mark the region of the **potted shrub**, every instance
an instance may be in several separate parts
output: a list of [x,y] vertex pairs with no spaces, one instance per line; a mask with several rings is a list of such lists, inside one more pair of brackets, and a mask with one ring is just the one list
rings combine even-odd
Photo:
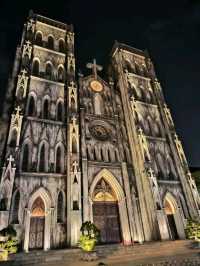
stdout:
[[100,232],[98,228],[90,221],[87,221],[83,223],[80,230],[81,231],[81,235],[79,241],[79,245],[82,249],[83,251],[90,252],[94,250],[95,246],[98,241],[100,236]]
[[198,220],[195,220],[189,219],[187,223],[186,230],[185,228],[186,237],[191,240],[194,240],[195,242],[195,248],[200,248],[200,224]]
[[0,261],[4,261],[8,259],[8,255],[11,254],[16,253],[18,249],[17,244],[18,246],[18,242],[16,239],[16,232],[14,228],[10,225],[9,226],[0,231]]

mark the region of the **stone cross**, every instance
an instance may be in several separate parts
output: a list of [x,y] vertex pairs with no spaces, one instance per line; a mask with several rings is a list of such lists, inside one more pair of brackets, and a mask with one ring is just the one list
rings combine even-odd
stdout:
[[96,80],[97,78],[97,71],[101,71],[103,68],[103,67],[97,64],[96,63],[96,59],[93,59],[93,63],[87,63],[86,67],[93,70],[93,73],[95,77]]
[[11,154],[7,160],[9,163],[9,164],[13,162],[14,162],[14,159]]
[[72,165],[73,167],[73,171],[75,175],[78,171],[78,162],[76,161],[74,161]]
[[22,109],[18,106],[19,107],[15,108],[16,112],[16,115],[19,115],[19,113],[21,110]]

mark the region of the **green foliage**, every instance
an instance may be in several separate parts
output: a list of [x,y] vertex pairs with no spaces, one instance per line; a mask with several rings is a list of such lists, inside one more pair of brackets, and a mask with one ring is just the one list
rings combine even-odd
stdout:
[[9,240],[10,239],[14,237],[16,237],[17,233],[16,235],[16,230],[14,229],[12,225],[7,225],[9,226],[5,228],[0,231],[0,236],[8,236]]
[[200,222],[197,220],[195,220],[189,219],[187,223],[186,230],[185,228],[186,236],[189,239],[196,239],[194,240],[200,239]]
[[5,250],[10,254],[12,253],[16,253],[18,248],[17,249],[18,241],[16,240],[8,240],[8,241],[0,243],[0,249]]
[[82,249],[86,251],[90,251],[93,250],[95,245],[98,241],[100,237],[100,231],[91,221],[87,221],[83,223],[80,230],[81,231],[81,235],[79,240],[79,244]]

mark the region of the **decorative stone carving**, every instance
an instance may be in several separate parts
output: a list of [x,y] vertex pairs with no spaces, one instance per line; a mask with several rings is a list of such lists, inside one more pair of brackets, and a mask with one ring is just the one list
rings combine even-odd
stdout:
[[148,161],[150,161],[150,154],[147,141],[145,135],[144,136],[143,131],[140,127],[139,129],[138,132],[139,142],[141,147],[143,159],[145,162],[147,158]]
[[21,115],[20,114],[21,108],[19,106],[15,109],[17,113],[13,114],[12,115],[10,127],[8,141],[9,144],[11,140],[13,135],[13,130],[15,130],[17,134],[15,137],[16,137],[16,146],[19,146],[19,142],[20,138],[21,128],[23,116]]
[[31,42],[30,41],[26,41],[26,43],[23,47],[23,49],[22,58],[23,58],[27,55],[30,61],[31,57],[32,49]]
[[139,115],[139,110],[137,106],[137,102],[135,100],[134,96],[132,95],[130,100],[132,112],[135,120],[137,118],[139,121],[140,113]]
[[20,73],[22,74],[18,75],[18,79],[16,93],[16,97],[20,99],[23,98],[27,97],[26,96],[27,89],[28,79],[29,79],[27,75],[26,77],[27,71],[25,69]]
[[199,211],[200,213],[200,198],[199,193],[197,189],[195,181],[190,172],[188,170],[187,174],[188,180],[193,193],[194,199],[197,206],[197,208]]
[[184,165],[188,163],[187,162],[183,148],[181,142],[178,137],[176,133],[174,135],[174,139],[175,143],[178,153],[179,157],[181,161]]
[[15,161],[12,155],[10,155],[7,159],[7,166],[3,168],[1,179],[0,188],[0,202],[2,199],[6,199],[6,210],[8,210],[10,209],[12,193],[13,189],[13,185],[14,181],[16,167],[15,165]]
[[170,127],[173,126],[174,126],[173,120],[171,114],[170,110],[169,109],[165,103],[164,105],[164,110],[165,114],[168,124]]
[[30,19],[27,24],[27,31],[31,31],[33,33],[35,29],[35,21],[32,19]]
[[67,35],[67,41],[68,45],[74,45],[74,33],[72,32],[68,32]]
[[72,123],[70,123],[70,152],[74,152],[79,153],[79,127],[76,122],[77,122],[77,120],[75,116],[73,116],[72,119]]
[[69,107],[75,111],[77,110],[77,89],[75,85],[75,82],[73,81],[71,81],[70,84],[69,88],[68,86],[69,92]]
[[149,179],[150,179],[150,181],[152,192],[156,205],[157,210],[160,210],[162,207],[162,201],[160,196],[159,189],[156,177],[154,173],[154,172],[150,166],[148,170],[149,171],[147,171]]
[[71,72],[75,72],[75,58],[73,54],[71,52],[68,56],[68,61],[67,59],[68,63],[67,68],[68,69],[68,73]]

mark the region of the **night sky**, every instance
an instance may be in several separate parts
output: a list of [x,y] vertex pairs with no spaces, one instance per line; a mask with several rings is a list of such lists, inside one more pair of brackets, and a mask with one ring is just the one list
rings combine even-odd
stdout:
[[99,64],[106,65],[110,51],[115,39],[119,41],[140,49],[147,49],[155,65],[157,74],[163,88],[166,100],[171,110],[175,123],[178,134],[183,143],[190,166],[200,166],[200,55],[200,0],[171,0],[165,1],[159,0],[148,1],[140,0],[136,1],[100,0],[78,0],[59,0],[55,1],[49,0],[10,1],[0,0],[0,101],[4,97],[7,79],[11,70],[16,46],[20,41],[23,25],[30,9],[34,9],[34,12],[69,24],[74,24],[76,36],[75,35],[76,56],[78,63],[78,67],[83,73],[87,73],[85,66],[86,62],[91,61],[92,58],[96,58]]

